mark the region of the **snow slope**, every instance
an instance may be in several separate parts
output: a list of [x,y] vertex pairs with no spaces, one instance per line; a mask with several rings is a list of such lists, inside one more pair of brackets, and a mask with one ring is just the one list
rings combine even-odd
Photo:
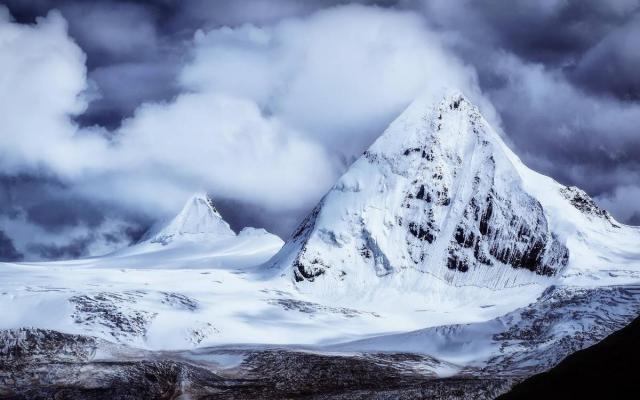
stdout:
[[314,346],[319,351],[408,351],[431,354],[459,367],[490,370],[507,364],[516,369],[546,367],[557,361],[554,355],[583,347],[624,324],[640,311],[639,291],[632,289],[640,284],[640,229],[618,223],[578,188],[568,188],[525,167],[469,101],[455,91],[434,103],[427,99],[417,99],[338,181],[283,248],[281,239],[261,229],[245,228],[236,236],[205,194],[196,194],[175,218],[156,227],[137,245],[104,257],[48,263],[0,263],[0,329],[31,327],[85,334],[144,348],[162,350],[237,344]]
[[528,375],[541,372],[552,367],[570,354],[598,342],[611,333],[624,327],[637,317],[640,311],[640,284],[597,287],[551,286],[533,303],[496,318],[480,323],[445,325],[410,332],[387,335],[329,346],[324,350],[359,352],[376,351],[410,353],[424,353],[458,367],[460,372],[469,371],[490,375]]

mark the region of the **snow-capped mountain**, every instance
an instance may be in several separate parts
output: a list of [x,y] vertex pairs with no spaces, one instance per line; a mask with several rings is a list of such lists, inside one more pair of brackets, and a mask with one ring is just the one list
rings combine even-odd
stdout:
[[[349,169],[303,222],[280,252],[273,258],[273,264],[290,276],[302,290],[320,293],[352,293],[366,288],[396,286],[406,289],[429,290],[434,279],[456,286],[476,286],[498,289],[536,282],[547,285],[566,270],[574,255],[568,241],[585,236],[585,229],[606,232],[622,229],[608,213],[602,210],[580,189],[564,186],[525,167],[483,117],[477,108],[458,92],[451,92],[434,105],[427,97],[414,101]],[[636,238],[637,233],[624,231]]]
[[131,247],[117,252],[110,256],[96,259],[101,265],[112,264],[114,259],[121,265],[140,267],[143,258],[150,254],[155,254],[155,266],[165,264],[173,269],[181,265],[185,268],[199,268],[203,266],[217,266],[224,267],[231,266],[239,268],[256,266],[265,261],[282,246],[283,240],[261,228],[245,227],[237,235],[216,208],[210,196],[203,192],[195,192],[185,203],[181,210],[175,217],[157,222],[143,237],[140,242]]
[[215,207],[212,199],[205,192],[197,192],[186,203],[180,212],[172,219],[168,223],[164,222],[157,226],[153,227],[143,240],[152,243],[159,243],[165,245],[175,240],[196,239],[202,240],[223,238],[236,235],[229,225],[222,217]]

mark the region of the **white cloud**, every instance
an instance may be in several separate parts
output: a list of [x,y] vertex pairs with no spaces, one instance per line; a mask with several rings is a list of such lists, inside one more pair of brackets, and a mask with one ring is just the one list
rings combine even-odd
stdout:
[[74,176],[104,155],[104,140],[94,135],[79,135],[69,116],[83,111],[87,105],[80,95],[86,86],[85,56],[80,49],[67,35],[65,21],[59,13],[53,11],[45,18],[39,18],[36,25],[28,26],[11,22],[7,10],[0,12],[0,120],[2,124],[0,139],[0,164],[5,174],[24,169],[53,168],[55,172],[67,176]]
[[[321,196],[322,192],[333,180],[334,172],[322,147],[304,138],[284,125],[274,116],[268,117],[262,114],[256,104],[248,100],[210,93],[182,94],[170,104],[152,104],[141,107],[132,119],[126,121],[119,132],[118,150],[119,160],[117,167],[131,177],[131,172],[160,182],[164,181],[189,191],[199,188],[207,188],[219,196],[235,198],[274,208],[296,208],[305,198]],[[151,201],[159,194],[151,192],[147,201]]]
[[[426,90],[439,91],[444,87],[459,87],[481,100],[473,69],[463,65],[440,46],[438,37],[426,29],[418,16],[408,13],[356,6],[345,6],[322,11],[304,18],[287,19],[267,27],[246,25],[233,29],[226,27],[196,34],[193,45],[193,57],[180,74],[180,81],[187,92],[169,102],[143,105],[116,133],[111,166],[99,174],[85,177],[84,191],[95,191],[99,197],[152,206],[164,211],[177,208],[187,195],[196,188],[206,188],[215,195],[266,208],[274,213],[308,208],[328,189],[345,166],[345,161],[357,156],[417,94]],[[105,182],[119,189],[114,192],[94,190]]]
[[412,13],[352,5],[324,10],[305,18],[285,20],[277,24],[261,28],[247,25],[234,29],[224,28],[196,35],[194,60],[184,68],[181,78],[183,85],[190,90],[202,92],[221,92],[248,98],[292,126],[326,146],[331,152],[351,156],[362,151],[417,94],[426,90],[439,90],[444,86],[460,88],[470,95],[479,97],[473,69],[465,66],[440,46],[441,39],[425,27],[422,18]]

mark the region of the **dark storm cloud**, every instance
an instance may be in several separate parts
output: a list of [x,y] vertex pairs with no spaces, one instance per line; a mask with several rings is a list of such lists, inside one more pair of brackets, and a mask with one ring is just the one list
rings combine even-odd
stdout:
[[70,243],[62,245],[58,245],[38,243],[29,244],[26,249],[29,253],[42,259],[51,260],[76,259],[87,255],[86,249],[95,239],[92,234],[82,237],[73,239]]
[[123,119],[132,115],[133,111],[144,102],[165,100],[175,96],[179,93],[176,80],[179,64],[175,59],[162,59],[158,61],[152,60],[146,60],[116,63],[97,67],[89,72],[89,78],[94,85],[95,97],[86,112],[76,118],[83,126],[98,125],[112,129],[120,125]]
[[[133,214],[125,210],[119,210],[111,205],[98,203],[79,196],[70,188],[50,176],[22,175],[13,176],[0,175],[0,226],[10,229],[5,232],[0,230],[0,260],[15,261],[23,258],[23,254],[27,254],[29,259],[50,259],[71,258],[91,255],[91,246],[98,242],[102,243],[102,249],[108,251],[138,240],[151,222],[146,216]],[[120,224],[112,221],[122,219]]]
[[4,232],[0,230],[0,260],[5,261],[19,261],[23,259],[23,254],[17,251],[15,247],[11,238],[7,236]]
[[628,20],[638,9],[638,2],[634,0],[615,0],[611,1],[589,0],[548,0],[540,1],[514,0],[507,3],[500,0],[474,1],[448,1],[424,1],[426,11],[438,20],[433,21],[443,29],[457,29],[475,41],[496,48],[505,48],[527,60],[552,64],[572,63],[605,36]]
[[[62,244],[48,243],[31,243],[26,246],[26,251],[31,258],[35,257],[46,260],[62,260],[75,259],[92,255],[89,249],[92,245],[98,241],[106,242],[108,244],[112,244],[119,248],[129,243],[136,243],[146,231],[137,227],[128,227],[119,232],[104,232],[100,233],[92,232],[82,236],[73,238],[66,243]],[[19,260],[24,257],[18,253],[13,248],[15,260]],[[0,231],[0,256],[2,253],[3,240]],[[10,247],[4,259],[9,259],[12,255]],[[127,239],[123,242],[123,235]]]
[[577,85],[583,88],[590,89],[599,94],[608,92],[623,99],[636,99],[640,89],[637,71],[640,66],[640,45],[637,39],[640,34],[640,2],[633,0],[600,1],[596,0],[558,0],[538,1],[514,0],[506,6],[503,1],[493,0],[478,2],[459,1],[445,2],[436,0],[424,2],[423,9],[427,18],[440,29],[454,31],[473,41],[472,48],[464,48],[465,55],[479,57],[498,50],[505,50],[513,53],[525,61],[541,63],[549,68],[559,68]]
[[[480,88],[496,110],[508,139],[527,164],[567,184],[576,184],[601,199],[621,219],[637,224],[640,209],[633,199],[640,182],[640,42],[640,0],[547,0],[539,1],[401,0],[356,2],[381,9],[416,11],[444,45],[476,72]],[[308,15],[349,1],[246,0],[242,1],[175,0],[139,1],[102,0],[1,0],[19,23],[31,24],[54,8],[67,20],[69,34],[86,55],[89,107],[73,118],[82,126],[106,127],[102,134],[111,138],[130,131],[165,128],[152,123],[158,118],[181,135],[195,124],[212,124],[209,119],[200,120],[202,113],[183,113],[179,107],[187,105],[212,113],[205,105],[212,97],[182,94],[200,91],[204,83],[257,99],[262,89],[268,100],[255,100],[261,108],[251,129],[268,134],[272,129],[271,113],[303,115],[292,124],[323,146],[342,169],[381,130],[391,108],[382,106],[375,118],[362,114],[367,123],[337,124],[333,131],[315,131],[319,125],[305,113],[314,112],[330,126],[321,106],[310,110],[295,107],[303,101],[322,106],[324,92],[308,84],[297,89],[320,95],[310,99],[292,96],[288,103],[282,88],[263,88],[258,80],[282,81],[282,72],[273,72],[268,66],[281,62],[280,69],[312,78],[331,79],[287,58],[309,56],[297,50],[295,39],[269,28],[290,17],[306,17],[292,32],[323,47],[322,35],[341,41],[329,24],[325,35],[309,34],[300,25],[321,23]],[[6,176],[0,179],[0,216],[9,222],[0,223],[6,235],[0,238],[0,257],[18,257],[21,251],[37,253],[39,257],[70,257],[86,253],[95,240],[106,244],[134,238],[155,212],[138,215],[109,203],[105,194],[131,193],[131,189],[112,185],[113,175],[106,174],[83,182],[57,178],[55,172],[43,171],[23,176]],[[246,225],[264,226],[284,236],[310,204],[277,208],[247,197],[220,194],[220,208],[236,229]],[[23,238],[36,233],[68,232],[78,226],[71,241],[30,243]],[[147,188],[142,181],[131,184],[171,196],[171,188],[161,185]],[[31,228],[20,234],[5,228],[21,220]],[[374,76],[382,62],[374,61],[358,75]],[[253,166],[264,170],[283,155],[275,151],[273,157]],[[143,107],[140,119],[136,112],[142,104],[159,101],[168,107]],[[398,29],[390,29],[384,36],[391,37],[411,20],[399,19]],[[196,30],[207,32],[204,45],[193,40]],[[198,177],[172,170],[171,174],[184,175],[184,182],[198,182]],[[357,114],[358,107],[345,102],[344,113]],[[242,46],[254,46],[258,51],[246,58]],[[152,164],[144,173],[153,177],[160,168]],[[267,29],[253,32],[243,24],[253,24]],[[269,39],[269,46],[261,46],[260,34]],[[339,110],[329,107],[326,115],[340,115]],[[220,173],[229,175],[235,169],[232,165]],[[115,219],[131,223],[109,225]],[[224,62],[233,75],[225,76]],[[357,10],[350,14],[357,26]],[[239,76],[246,87],[236,87]],[[335,53],[319,51],[325,58]],[[228,33],[220,29],[224,26],[233,27]],[[140,148],[153,143],[135,143]]]
[[52,198],[45,202],[39,202],[25,209],[29,221],[33,223],[41,226],[48,230],[57,231],[61,230],[68,226],[74,226],[82,223],[86,224],[88,228],[95,228],[103,222],[105,218],[100,209],[92,208],[88,202],[76,199]]
[[585,52],[570,75],[580,84],[591,89],[596,92],[608,92],[622,99],[640,100],[640,47],[640,15],[636,12],[632,18],[621,26],[616,28],[597,44]]

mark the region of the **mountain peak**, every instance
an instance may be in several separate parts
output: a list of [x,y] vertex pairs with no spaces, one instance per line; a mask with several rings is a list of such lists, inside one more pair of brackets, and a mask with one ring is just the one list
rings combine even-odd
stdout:
[[178,215],[162,228],[152,235],[150,242],[155,243],[160,243],[165,245],[177,238],[192,238],[195,236],[204,236],[211,238],[235,236],[235,234],[228,224],[223,218],[214,205],[213,201],[206,192],[195,192],[187,201]]
[[501,139],[482,116],[477,108],[458,91],[449,91],[440,101],[432,102],[425,96],[413,102],[348,170],[305,221],[275,259],[278,264],[289,270],[297,284],[334,291],[342,287],[346,291],[377,284],[388,279],[421,288],[433,277],[456,286],[470,285],[494,288],[510,287],[555,275],[568,264],[568,250],[551,231],[541,203],[524,189],[522,179],[513,164]]
[[456,89],[447,90],[439,104],[438,107],[441,111],[443,109],[456,110],[460,109],[461,105],[466,108],[477,110],[477,108],[470,102],[466,98],[463,93]]
[[427,95],[420,96],[409,105],[405,110],[385,131],[366,152],[394,156],[398,154],[427,151],[434,146],[447,148],[452,151],[463,149],[478,139],[496,135],[491,129],[485,129],[486,122],[477,107],[473,104],[458,90],[449,90],[435,102],[433,96]]
[[198,191],[193,194],[187,201],[181,212],[181,214],[186,211],[188,212],[193,208],[203,207],[219,218],[223,218],[222,217],[219,212],[216,208],[212,199],[206,192],[202,191]]

